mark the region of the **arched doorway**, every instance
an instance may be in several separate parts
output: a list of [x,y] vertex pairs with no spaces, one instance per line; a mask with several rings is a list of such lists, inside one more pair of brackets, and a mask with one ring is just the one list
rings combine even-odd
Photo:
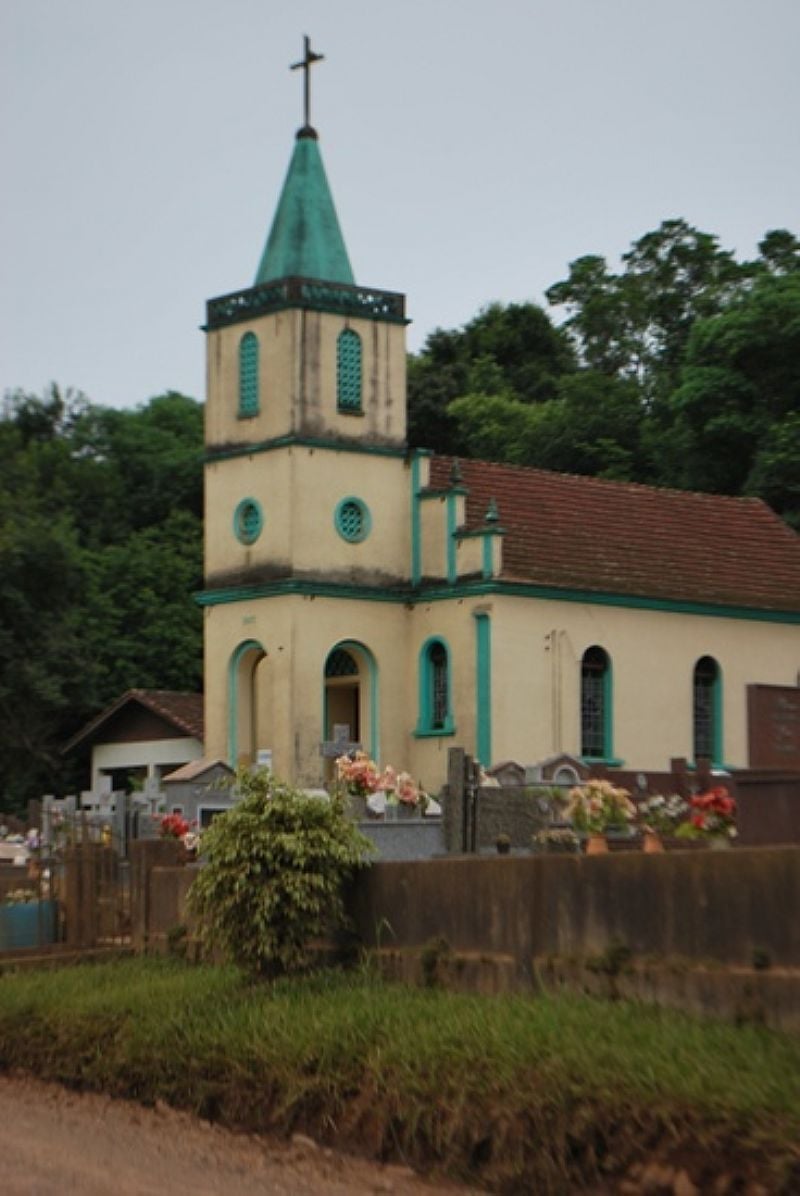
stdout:
[[240,644],[231,656],[229,667],[228,706],[228,758],[232,767],[245,767],[255,762],[259,747],[271,746],[265,739],[266,730],[264,704],[262,700],[263,688],[260,678],[267,656],[265,649],[258,641],[250,640]]
[[366,646],[355,641],[341,641],[328,652],[324,668],[324,698],[323,721],[324,737],[327,743],[357,744],[377,761],[379,755],[377,668],[373,655]]

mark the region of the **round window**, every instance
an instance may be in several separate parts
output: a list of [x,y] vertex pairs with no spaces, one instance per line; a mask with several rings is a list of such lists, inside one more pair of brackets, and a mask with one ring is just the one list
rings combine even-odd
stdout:
[[254,543],[261,533],[263,526],[263,517],[260,505],[255,500],[248,498],[239,503],[234,514],[234,529],[237,540],[246,545]]
[[355,543],[363,541],[369,533],[371,526],[371,520],[368,508],[364,502],[356,498],[349,497],[342,500],[337,506],[334,517],[335,527],[339,534],[348,542]]

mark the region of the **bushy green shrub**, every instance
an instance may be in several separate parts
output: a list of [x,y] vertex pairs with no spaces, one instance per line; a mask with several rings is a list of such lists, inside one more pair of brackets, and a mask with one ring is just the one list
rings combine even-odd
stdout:
[[242,771],[235,782],[243,796],[234,808],[217,817],[203,836],[201,851],[205,862],[189,892],[189,908],[198,920],[201,940],[253,974],[273,976],[303,969],[309,965],[311,941],[345,922],[341,885],[349,874],[367,861],[372,846],[347,816],[340,799],[304,795],[264,771],[253,775]]

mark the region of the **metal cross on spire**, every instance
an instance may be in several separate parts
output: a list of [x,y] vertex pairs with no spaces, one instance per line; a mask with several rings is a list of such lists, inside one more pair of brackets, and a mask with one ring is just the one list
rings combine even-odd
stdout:
[[305,35],[304,40],[304,56],[302,60],[290,66],[290,70],[302,69],[304,73],[304,127],[310,127],[310,69],[313,64],[323,59],[324,55],[316,53],[311,49],[309,36]]

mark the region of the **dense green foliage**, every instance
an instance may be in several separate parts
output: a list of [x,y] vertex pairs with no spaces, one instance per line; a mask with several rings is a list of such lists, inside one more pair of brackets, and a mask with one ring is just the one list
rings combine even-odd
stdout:
[[176,392],[160,396],[133,412],[94,407],[82,396],[52,388],[41,399],[18,391],[7,395],[0,416],[0,714],[0,808],[14,809],[47,791],[61,794],[83,777],[61,754],[62,745],[91,717],[131,686],[197,691],[201,688],[201,615],[192,598],[202,580],[202,407]]
[[583,1190],[621,1177],[632,1163],[681,1158],[700,1191],[714,1191],[715,1176],[733,1173],[736,1185],[758,1180],[772,1194],[798,1191],[797,1127],[800,1116],[800,1040],[752,1026],[734,1026],[620,1002],[608,1003],[575,998],[479,997],[385,985],[367,974],[314,976],[258,987],[230,968],[188,967],[140,958],[118,963],[0,977],[0,1065],[116,1096],[168,1103],[246,1131],[307,1132],[342,1149],[445,1171],[494,1191],[552,1193]]
[[413,444],[453,453],[577,473],[721,493],[760,495],[791,523],[800,526],[800,242],[786,230],[774,230],[763,237],[756,260],[741,263],[711,235],[671,219],[635,242],[615,274],[602,256],[586,255],[571,263],[568,277],[549,288],[548,301],[565,316],[557,329],[545,312],[531,304],[491,306],[458,331],[435,331],[409,365],[409,437]]
[[233,809],[217,817],[202,838],[204,864],[189,893],[190,908],[198,920],[203,941],[252,974],[273,976],[306,968],[311,963],[311,941],[344,923],[342,885],[347,876],[365,860],[371,846],[347,815],[339,798],[311,797],[288,787],[265,770],[257,773],[239,772],[236,782],[241,798]]

